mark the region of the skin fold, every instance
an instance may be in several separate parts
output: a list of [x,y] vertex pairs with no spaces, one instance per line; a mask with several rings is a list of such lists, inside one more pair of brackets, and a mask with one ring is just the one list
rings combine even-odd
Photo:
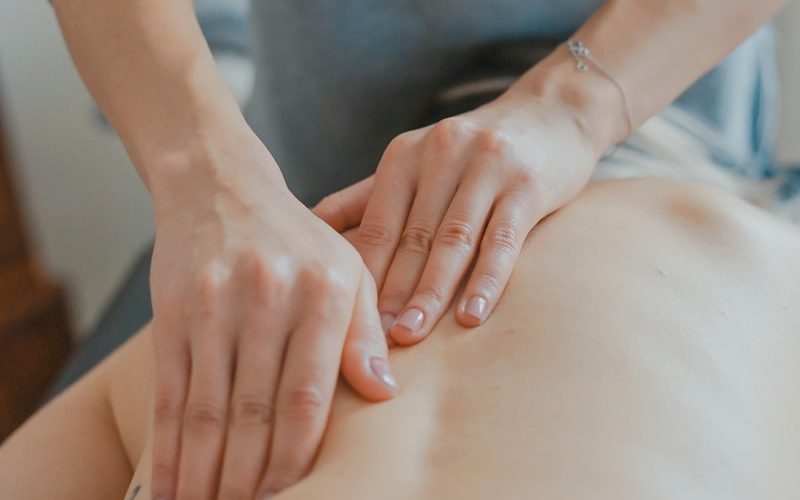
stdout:
[[[480,499],[484,498],[615,499],[790,499],[798,491],[800,459],[800,400],[794,387],[800,368],[800,315],[795,305],[800,297],[800,281],[794,269],[785,265],[800,249],[799,230],[723,192],[670,181],[629,180],[604,182],[591,186],[575,201],[543,222],[524,246],[518,266],[493,317],[476,329],[464,329],[448,314],[425,343],[389,352],[401,387],[396,399],[367,404],[344,383],[338,384],[324,441],[310,474],[275,499]],[[33,499],[149,498],[154,360],[149,326],[75,386],[40,412],[0,448],[0,497]],[[218,498],[249,498],[230,489]],[[264,423],[252,420],[254,432]]]

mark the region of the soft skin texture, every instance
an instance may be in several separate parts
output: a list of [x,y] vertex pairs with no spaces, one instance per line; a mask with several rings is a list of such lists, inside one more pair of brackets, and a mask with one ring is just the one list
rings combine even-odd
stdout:
[[[406,345],[424,337],[446,310],[468,268],[481,251],[456,312],[463,325],[477,326],[496,307],[526,236],[540,219],[564,204],[584,186],[600,152],[628,133],[618,90],[597,71],[578,76],[570,56],[561,50],[525,75],[504,98],[482,110],[394,141],[381,163],[368,196],[340,196],[333,205],[365,216],[357,246],[367,266],[361,264],[340,238],[322,226],[290,194],[271,155],[247,125],[215,67],[188,0],[55,0],[54,5],[67,43],[85,83],[121,137],[153,198],[157,229],[152,281],[157,372],[153,487],[156,495],[209,499],[216,487],[244,483],[259,491],[280,490],[305,474],[322,435],[339,366],[354,389],[368,399],[387,399],[396,391],[379,331],[392,325],[391,337]],[[616,75],[630,96],[634,127],[663,107],[776,11],[781,1],[722,0],[610,0],[576,33]],[[282,415],[298,405],[314,415],[297,423],[278,418],[266,433],[276,435],[269,450],[253,440],[230,440],[223,446],[221,427],[202,423],[221,420],[229,433],[237,435],[239,409],[275,409]],[[308,290],[313,290],[313,299],[283,308]],[[324,329],[317,318],[331,314],[331,321]],[[262,362],[278,356],[280,369]],[[247,386],[251,380],[264,381],[258,389]],[[533,136],[538,149],[525,146]],[[375,289],[380,290],[381,319]],[[368,269],[378,284],[369,284]]]
[[[403,388],[394,400],[378,404],[366,403],[344,384],[338,385],[330,423],[311,475],[275,499],[504,499],[527,498],[570,499],[792,499],[800,487],[797,471],[800,466],[800,398],[795,387],[800,367],[799,311],[800,277],[789,263],[800,249],[798,229],[721,192],[671,182],[637,180],[599,183],[539,225],[524,247],[506,293],[491,319],[473,330],[463,329],[450,314],[439,323],[430,339],[416,347],[392,349],[391,359]],[[0,494],[3,498],[48,499],[148,499],[151,466],[150,409],[155,384],[151,328],[147,328],[93,372],[33,418],[0,449]],[[250,498],[242,492],[227,489],[219,498]],[[249,422],[255,437],[263,426],[256,420]]]
[[[396,141],[382,161],[368,198],[340,196],[334,205],[365,216],[357,245],[366,266],[331,232],[300,206],[287,189],[275,161],[248,126],[223,83],[197,25],[190,0],[54,0],[54,5],[71,54],[90,91],[121,137],[153,198],[157,229],[152,284],[157,372],[153,486],[156,496],[210,498],[217,485],[242,485],[263,492],[282,489],[304,475],[320,442],[339,367],[358,394],[370,399],[390,399],[395,389],[380,331],[393,323],[391,336],[404,344],[423,338],[447,309],[466,270],[482,249],[457,310],[461,324],[473,326],[483,321],[498,303],[524,240],[535,223],[564,204],[583,187],[600,152],[628,132],[618,90],[597,71],[579,75],[570,56],[561,50],[523,77],[504,99],[459,120],[416,133],[413,140]],[[777,10],[782,1],[720,0],[610,0],[574,35],[585,42],[626,87],[634,112],[634,127],[659,110]],[[273,407],[279,416],[265,433],[274,437],[268,450],[260,441],[230,440],[222,447],[222,428],[236,434],[241,408],[267,416]],[[280,418],[299,408],[310,416],[299,421]],[[265,306],[268,297],[295,307]],[[311,301],[292,302],[312,289]],[[379,318],[376,290],[380,290],[383,318]]]
[[[118,132],[153,199],[156,222],[156,238],[151,281],[156,372],[154,494],[174,498],[211,498],[218,485],[242,485],[262,492],[279,490],[299,479],[308,469],[323,433],[339,370],[362,396],[372,401],[390,398],[397,389],[387,361],[387,346],[377,311],[375,282],[354,248],[301,204],[288,190],[272,156],[247,125],[218,71],[197,25],[191,0],[139,0],[133,1],[57,0],[54,4],[64,34],[81,75],[106,116]],[[225,434],[241,434],[241,414],[271,422],[260,439],[223,439]]]
[[389,144],[374,176],[328,197],[314,211],[338,229],[360,224],[356,245],[376,280],[380,293],[378,307],[393,339],[404,346],[421,341],[446,311],[463,279],[468,279],[455,311],[459,323],[473,327],[486,319],[498,302],[518,258],[521,245],[537,222],[575,196],[586,184],[602,151],[624,138],[661,109],[776,10],[782,2],[737,2],[688,0],[645,2],[619,0],[606,2],[572,38],[583,42],[623,90],[590,62],[587,73],[580,73],[567,48],[563,46],[527,73],[500,98],[476,110],[444,120],[432,126],[402,134]]

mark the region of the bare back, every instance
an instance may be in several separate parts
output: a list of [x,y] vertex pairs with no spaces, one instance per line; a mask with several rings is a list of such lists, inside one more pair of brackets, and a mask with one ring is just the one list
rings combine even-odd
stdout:
[[[507,291],[491,319],[477,329],[463,329],[449,313],[428,339],[415,347],[392,350],[392,363],[402,389],[397,399],[381,404],[364,403],[342,384],[336,393],[330,424],[315,466],[307,478],[275,498],[292,499],[593,498],[600,499],[791,498],[800,487],[800,428],[800,400],[794,387],[800,371],[799,275],[790,264],[800,249],[798,230],[726,194],[677,183],[639,180],[602,183],[590,188],[571,204],[543,222],[529,238]],[[136,500],[147,499],[151,459],[147,446],[149,399],[152,386],[152,356],[147,329],[101,367],[122,447],[131,463],[140,462],[127,496],[139,485]]]
[[463,329],[448,314],[431,337],[418,346],[392,351],[392,362],[403,389],[397,399],[381,404],[364,403],[342,384],[336,396],[330,425],[315,467],[307,479],[277,497],[288,499],[329,498],[435,499],[534,498],[788,498],[800,488],[800,429],[800,401],[793,387],[800,371],[799,299],[798,275],[787,264],[800,250],[797,230],[734,198],[707,189],[660,181],[623,181],[594,186],[572,204],[541,224],[529,239],[511,283],[491,320],[476,330]]

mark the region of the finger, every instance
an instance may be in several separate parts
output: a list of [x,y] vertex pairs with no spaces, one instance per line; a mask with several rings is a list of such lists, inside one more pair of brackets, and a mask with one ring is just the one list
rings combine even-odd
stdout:
[[419,148],[417,139],[408,132],[399,136],[392,141],[382,157],[375,175],[374,185],[356,236],[354,245],[372,274],[379,290],[382,284],[404,226],[415,192],[416,182],[415,165],[419,157]]
[[324,197],[311,211],[338,232],[343,232],[358,225],[361,221],[374,184],[375,176],[372,175],[352,185]]
[[535,202],[521,190],[500,198],[495,208],[483,236],[476,263],[456,311],[457,319],[465,326],[477,326],[485,320],[494,308],[506,286],[519,256],[523,244],[533,226],[541,217]]
[[177,499],[211,499],[215,497],[225,437],[228,405],[232,372],[232,346],[225,343],[221,323],[213,321],[195,330],[196,338],[192,345],[192,366],[189,393],[184,410]]
[[[426,263],[429,257],[434,236],[446,212],[455,191],[455,179],[448,179],[437,182],[430,182],[420,187],[405,228],[386,277],[379,299],[379,309],[385,320],[388,315],[394,320],[389,330],[390,336],[401,345],[413,343],[412,339],[417,338],[425,322],[424,310],[414,307],[406,307],[420,279]],[[431,302],[444,299],[443,293],[436,293],[429,298]]]
[[[458,127],[452,125],[446,119],[432,128],[426,143],[421,166],[422,176],[404,229],[380,292],[379,309],[384,316],[390,315],[397,317],[389,331],[392,338],[402,345],[404,339],[418,336],[425,322],[424,312],[416,308],[408,308],[398,314],[405,307],[418,283],[429,257],[435,234],[455,194],[463,169],[459,163],[465,161],[465,138]],[[429,300],[444,300],[443,294],[437,294]]]
[[377,310],[377,295],[374,281],[368,270],[364,270],[353,316],[343,350],[341,371],[344,377],[355,391],[367,399],[377,401],[388,399],[394,396],[397,390],[397,384],[389,366],[387,342]]
[[429,258],[425,264],[424,270],[411,298],[404,307],[407,312],[417,310],[422,313],[423,323],[416,332],[401,326],[391,330],[391,335],[398,343],[406,345],[418,342],[426,336],[446,311],[461,283],[469,266],[477,255],[477,248],[499,187],[493,184],[492,179],[481,175],[474,175],[467,178],[458,190],[437,231]]
[[354,297],[348,297],[348,293],[324,288],[315,292],[304,312],[305,317],[290,336],[278,390],[274,433],[265,477],[258,490],[260,495],[274,494],[293,484],[304,476],[312,463],[326,424],[339,369],[342,348],[354,305]]
[[153,318],[153,337],[156,365],[156,382],[154,408],[153,462],[152,469],[152,498],[174,498],[177,483],[179,458],[181,441],[181,426],[184,404],[188,390],[189,382],[190,362],[188,346],[179,339],[176,331],[164,330],[169,326],[160,321],[160,315]]
[[274,422],[274,402],[290,323],[286,305],[288,298],[263,274],[254,284],[245,300],[248,305],[237,351],[237,361],[230,407],[230,414],[218,497],[227,500],[249,500],[253,497],[264,470],[268,456],[269,444]]

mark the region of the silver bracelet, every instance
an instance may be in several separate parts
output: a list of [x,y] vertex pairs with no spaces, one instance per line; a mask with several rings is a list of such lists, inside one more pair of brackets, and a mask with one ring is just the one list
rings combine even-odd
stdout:
[[565,42],[576,63],[576,67],[579,71],[584,72],[588,70],[588,66],[587,61],[593,65],[602,73],[617,87],[621,94],[624,105],[628,128],[628,136],[633,132],[633,123],[631,107],[626,92],[615,76],[601,63],[593,57],[588,47],[583,42],[570,39]]

